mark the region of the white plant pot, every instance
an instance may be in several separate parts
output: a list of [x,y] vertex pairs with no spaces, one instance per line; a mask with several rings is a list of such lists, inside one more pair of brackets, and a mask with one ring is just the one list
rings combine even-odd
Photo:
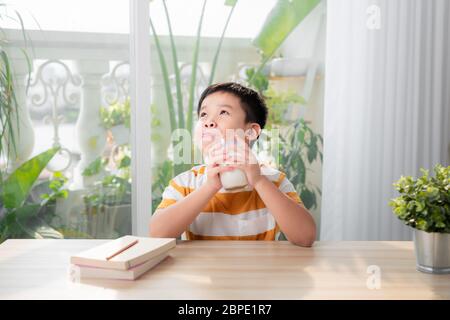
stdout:
[[129,143],[130,139],[130,129],[126,127],[122,124],[123,125],[118,125],[113,127],[110,129],[112,133],[114,140],[117,145],[121,145]]

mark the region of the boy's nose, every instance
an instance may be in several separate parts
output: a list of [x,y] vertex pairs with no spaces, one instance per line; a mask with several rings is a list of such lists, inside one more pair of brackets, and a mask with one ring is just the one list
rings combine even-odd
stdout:
[[209,128],[216,128],[216,123],[214,121],[208,120],[210,121],[206,121],[204,124],[204,127]]

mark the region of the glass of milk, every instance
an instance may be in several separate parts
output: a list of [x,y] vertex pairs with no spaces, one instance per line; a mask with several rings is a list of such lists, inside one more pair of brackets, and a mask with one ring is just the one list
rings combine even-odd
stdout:
[[[240,169],[236,169],[234,170],[228,171],[220,173],[220,178],[222,185],[225,190],[234,190],[244,188],[248,185],[248,181],[246,175],[244,171]],[[232,141],[226,142],[223,138],[221,141],[223,146],[227,149],[228,148],[235,143]],[[232,165],[234,164],[223,164],[220,166],[225,166]]]

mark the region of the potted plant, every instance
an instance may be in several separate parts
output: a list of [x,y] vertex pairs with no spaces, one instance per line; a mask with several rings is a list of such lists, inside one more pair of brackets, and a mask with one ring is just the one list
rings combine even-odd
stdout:
[[49,179],[40,182],[35,185],[32,189],[28,198],[31,203],[40,203],[42,213],[47,218],[45,219],[49,224],[54,220],[58,221],[61,217],[57,216],[57,207],[61,205],[61,201],[68,198],[69,191],[67,187],[68,178],[60,171],[55,171]]
[[83,197],[85,208],[84,214],[86,219],[86,233],[95,238],[115,238],[118,236],[131,233],[131,185],[128,180],[113,174],[107,176],[102,180],[94,184]]
[[130,166],[131,162],[129,146],[123,144],[119,149],[119,155],[113,160],[115,169],[105,168],[108,164],[108,159],[100,157],[90,164],[83,173],[83,176],[90,176],[98,174],[101,170],[105,172],[105,176],[88,188],[86,193],[83,197],[84,205],[84,221],[83,231],[94,238],[115,238],[118,236],[131,233],[131,179]]
[[407,225],[414,228],[414,239],[417,268],[420,271],[430,273],[443,274],[450,273],[450,166],[444,167],[438,164],[434,168],[435,177],[430,176],[428,170],[421,169],[423,175],[415,180],[411,176],[401,177],[394,185],[401,195],[389,203],[397,217]]

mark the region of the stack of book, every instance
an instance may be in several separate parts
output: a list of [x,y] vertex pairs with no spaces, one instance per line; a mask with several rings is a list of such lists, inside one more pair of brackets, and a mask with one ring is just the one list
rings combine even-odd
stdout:
[[100,245],[70,257],[70,275],[73,280],[87,278],[118,279],[131,280],[136,279],[147,271],[155,266],[167,257],[170,250],[176,246],[176,238],[152,238],[129,236],[125,236]]

